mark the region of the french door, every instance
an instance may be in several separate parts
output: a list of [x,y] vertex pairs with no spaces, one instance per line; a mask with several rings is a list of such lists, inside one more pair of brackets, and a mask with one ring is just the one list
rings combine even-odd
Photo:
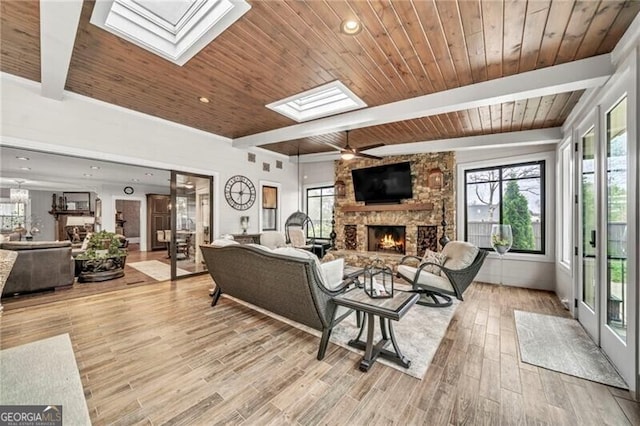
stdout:
[[634,196],[636,189],[637,171],[635,139],[635,124],[630,120],[629,95],[617,92],[604,99],[593,115],[578,128],[578,180],[577,195],[579,232],[578,237],[578,320],[610,359],[625,381],[633,388],[636,374],[636,340],[637,332],[635,328],[637,288],[636,262],[637,252],[635,245],[637,230],[634,223],[637,212],[637,202]]
[[213,177],[189,173],[189,174],[172,171],[171,182],[171,242],[170,246],[171,252],[171,280],[195,274],[206,272],[206,266],[200,250],[200,245],[209,243],[213,234],[212,224],[213,214],[212,204],[213,186]]

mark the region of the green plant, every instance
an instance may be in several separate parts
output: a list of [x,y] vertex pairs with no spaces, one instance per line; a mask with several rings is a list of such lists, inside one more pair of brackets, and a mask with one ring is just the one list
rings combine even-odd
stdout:
[[120,247],[120,240],[116,233],[103,230],[92,234],[88,242],[87,249],[85,252],[77,256],[77,259],[85,260],[90,259],[103,259],[111,257],[126,256],[126,250],[121,248]]
[[535,248],[535,243],[531,221],[531,215],[529,211],[527,198],[520,193],[518,185],[515,181],[509,181],[507,185],[506,191],[503,197],[503,224],[511,224],[513,236],[513,248],[518,249],[523,249],[527,250]]

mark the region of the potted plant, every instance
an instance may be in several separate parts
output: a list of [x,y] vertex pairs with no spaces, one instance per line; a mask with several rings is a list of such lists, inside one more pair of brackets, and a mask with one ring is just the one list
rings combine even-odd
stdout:
[[121,245],[119,236],[115,233],[103,230],[92,234],[89,239],[86,251],[76,256],[76,267],[79,271],[78,276],[78,282],[95,282],[108,280],[124,276],[124,268],[126,260],[127,251],[119,246]]

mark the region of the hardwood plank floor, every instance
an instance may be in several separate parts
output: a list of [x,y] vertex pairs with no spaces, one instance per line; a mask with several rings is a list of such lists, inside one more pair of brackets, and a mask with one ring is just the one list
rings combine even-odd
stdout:
[[209,275],[151,285],[126,287],[108,292],[57,300],[53,298],[34,306],[20,306],[10,302],[0,318],[0,347],[4,349],[62,333],[70,334],[93,424],[382,424],[509,424],[638,424],[640,407],[627,392],[525,364],[519,359],[513,316],[514,308],[566,317],[566,313],[552,293],[475,283],[466,293],[423,381],[418,380],[378,363],[366,374],[358,370],[359,355],[330,343],[325,360],[315,360],[319,339],[222,297],[217,307],[211,309],[208,291],[212,283]]
[[[138,244],[129,244],[124,277],[101,282],[80,283],[76,281],[73,285],[44,291],[13,296],[3,296],[2,301],[5,310],[9,310],[24,307],[32,306],[108,292],[141,285],[155,284],[159,281],[129,266],[130,263],[144,261],[156,260],[170,266],[170,259],[166,257],[166,251],[139,252]],[[196,265],[192,256],[188,259],[178,261],[178,268],[191,272],[200,272],[204,270],[204,265]]]

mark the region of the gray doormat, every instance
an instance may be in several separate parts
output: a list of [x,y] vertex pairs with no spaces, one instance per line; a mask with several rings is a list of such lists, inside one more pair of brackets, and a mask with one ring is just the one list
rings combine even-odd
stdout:
[[0,405],[62,405],[62,425],[91,425],[90,418],[79,373],[70,338],[68,334],[63,334],[0,351]]
[[591,339],[577,320],[572,319],[515,310],[514,313],[521,358],[523,362],[600,383],[624,389],[629,389],[627,385],[601,351]]

